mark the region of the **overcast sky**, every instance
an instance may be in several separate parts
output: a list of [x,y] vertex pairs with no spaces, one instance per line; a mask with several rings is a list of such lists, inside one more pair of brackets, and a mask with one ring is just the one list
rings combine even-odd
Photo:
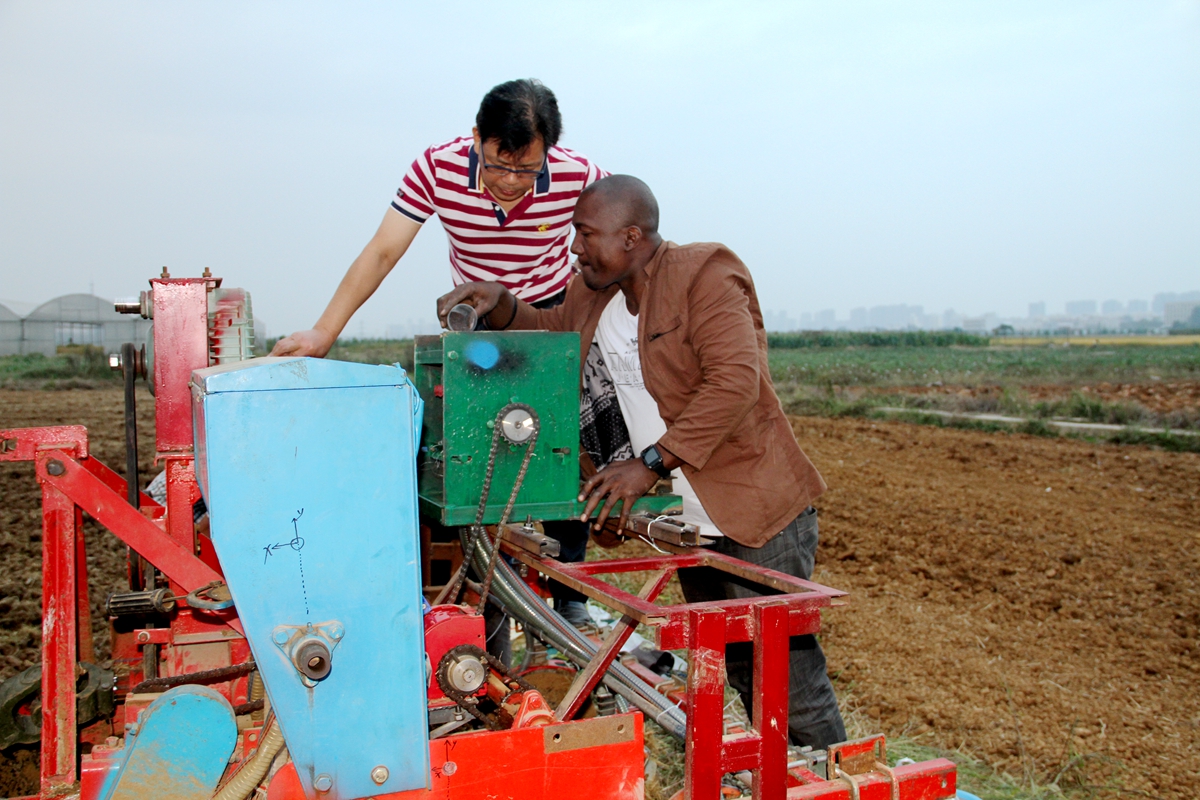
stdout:
[[[557,93],[566,124],[562,142],[613,171],[645,179],[660,198],[663,234],[674,241],[719,240],[731,246],[752,269],[764,308],[800,312],[902,303],[976,314],[1024,315],[1029,301],[1045,300],[1051,313],[1072,299],[1148,299],[1156,292],[1200,289],[1200,1],[1188,0],[1109,2],[518,3],[65,3],[0,1],[0,298],[36,303],[73,290],[113,297],[134,296],[164,264],[177,276],[196,275],[205,267],[252,293],[256,312],[274,335],[313,324],[349,263],[375,230],[408,164],[428,146],[469,132],[480,98],[492,85],[516,77],[538,77]],[[434,299],[450,287],[444,231],[434,219],[372,300],[351,321],[347,334],[381,335],[389,324],[431,317]]]

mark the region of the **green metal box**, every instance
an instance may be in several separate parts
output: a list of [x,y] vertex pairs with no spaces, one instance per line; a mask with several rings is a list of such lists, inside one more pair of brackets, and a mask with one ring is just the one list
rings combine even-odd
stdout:
[[[474,523],[486,475],[498,412],[514,403],[530,407],[538,420],[538,435],[531,460],[510,519],[514,521],[565,519],[577,515],[579,480],[580,335],[576,333],[477,331],[415,337],[414,381],[426,405],[419,458],[418,489],[421,513],[451,527]],[[498,522],[512,490],[525,454],[525,445],[513,445],[500,436],[496,448],[494,473],[484,518],[486,525]]]

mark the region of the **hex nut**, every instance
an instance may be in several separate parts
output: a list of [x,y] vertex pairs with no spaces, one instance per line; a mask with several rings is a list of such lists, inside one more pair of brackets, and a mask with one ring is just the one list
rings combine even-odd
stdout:
[[329,792],[333,784],[331,776],[325,773],[322,773],[315,778],[313,785],[318,792]]
[[374,768],[371,772],[371,780],[378,785],[381,785],[387,781],[389,776],[389,771],[386,766],[380,765]]

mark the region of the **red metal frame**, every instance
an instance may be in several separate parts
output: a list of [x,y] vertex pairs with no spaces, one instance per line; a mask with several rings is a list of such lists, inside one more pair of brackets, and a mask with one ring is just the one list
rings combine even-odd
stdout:
[[[572,696],[581,683],[595,684],[637,622],[652,627],[661,649],[686,649],[689,668],[687,685],[684,798],[712,800],[721,797],[721,782],[726,773],[749,771],[753,774],[752,796],[757,800],[782,800],[786,798],[897,798],[929,800],[954,797],[954,764],[942,759],[882,773],[874,762],[862,779],[831,774],[831,780],[788,771],[787,717],[790,637],[820,631],[820,609],[836,603],[846,593],[704,549],[671,548],[672,554],[655,557],[566,563],[533,555],[504,541],[502,549],[535,571],[572,587],[624,616],[590,664],[580,674],[556,716],[568,720],[578,708]],[[746,579],[776,593],[754,598],[658,606],[654,600],[677,569],[708,567]],[[754,641],[753,729],[729,734],[724,732],[725,652],[728,643]],[[636,596],[598,578],[601,574],[652,573],[643,590]],[[842,745],[852,755],[860,752],[849,745]]]
[[[128,504],[125,479],[90,455],[86,428],[77,425],[0,430],[0,462],[32,461],[43,492],[43,561],[42,728],[40,798],[55,797],[75,790],[80,733],[77,729],[75,698],[76,661],[93,659],[82,515],[85,511],[167,576],[174,594],[183,594],[221,578],[209,545],[193,531],[192,504],[200,497],[194,474],[190,380],[192,370],[208,366],[207,292],[221,283],[215,278],[173,279],[165,277],[153,281],[157,460],[164,460],[167,473],[167,502],[165,508],[142,492],[139,510]],[[140,648],[150,643],[162,646],[162,674],[175,675],[245,662],[251,655],[235,612],[200,612],[180,607],[170,628],[114,633],[113,661],[130,667],[119,688],[126,691],[142,678]],[[247,680],[242,678],[213,686],[235,703],[246,702]],[[102,741],[112,730],[106,722],[82,733],[85,740]],[[118,709],[117,722],[134,720],[133,707]]]

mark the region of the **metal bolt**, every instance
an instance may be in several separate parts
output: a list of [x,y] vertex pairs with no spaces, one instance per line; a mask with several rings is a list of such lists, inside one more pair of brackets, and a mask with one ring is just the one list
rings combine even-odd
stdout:
[[389,770],[384,765],[378,765],[371,772],[371,778],[376,785],[381,785],[387,781],[389,776]]
[[334,623],[328,627],[328,632],[330,637],[335,640],[340,640],[344,634],[344,630],[340,624]]
[[212,277],[211,271],[209,267],[205,267],[201,277],[208,278]]
[[148,631],[143,630],[138,632],[137,637],[137,641],[140,643],[146,643],[150,641],[150,635]]
[[52,459],[47,462],[46,470],[51,476],[61,476],[66,473],[65,467],[62,462],[56,459]]
[[449,351],[445,354],[447,359],[452,361],[458,359],[458,353],[455,351]]
[[169,275],[168,267],[164,265],[162,268],[161,278],[165,279],[170,278],[170,273]]
[[286,643],[289,638],[289,633],[285,630],[278,630],[273,633],[273,638],[276,643],[281,645]]
[[323,773],[317,776],[313,785],[316,790],[320,792],[327,792],[332,788],[333,782],[331,777],[329,774]]
[[451,776],[457,772],[457,764],[453,761],[446,761],[443,766],[443,771],[446,775]]

